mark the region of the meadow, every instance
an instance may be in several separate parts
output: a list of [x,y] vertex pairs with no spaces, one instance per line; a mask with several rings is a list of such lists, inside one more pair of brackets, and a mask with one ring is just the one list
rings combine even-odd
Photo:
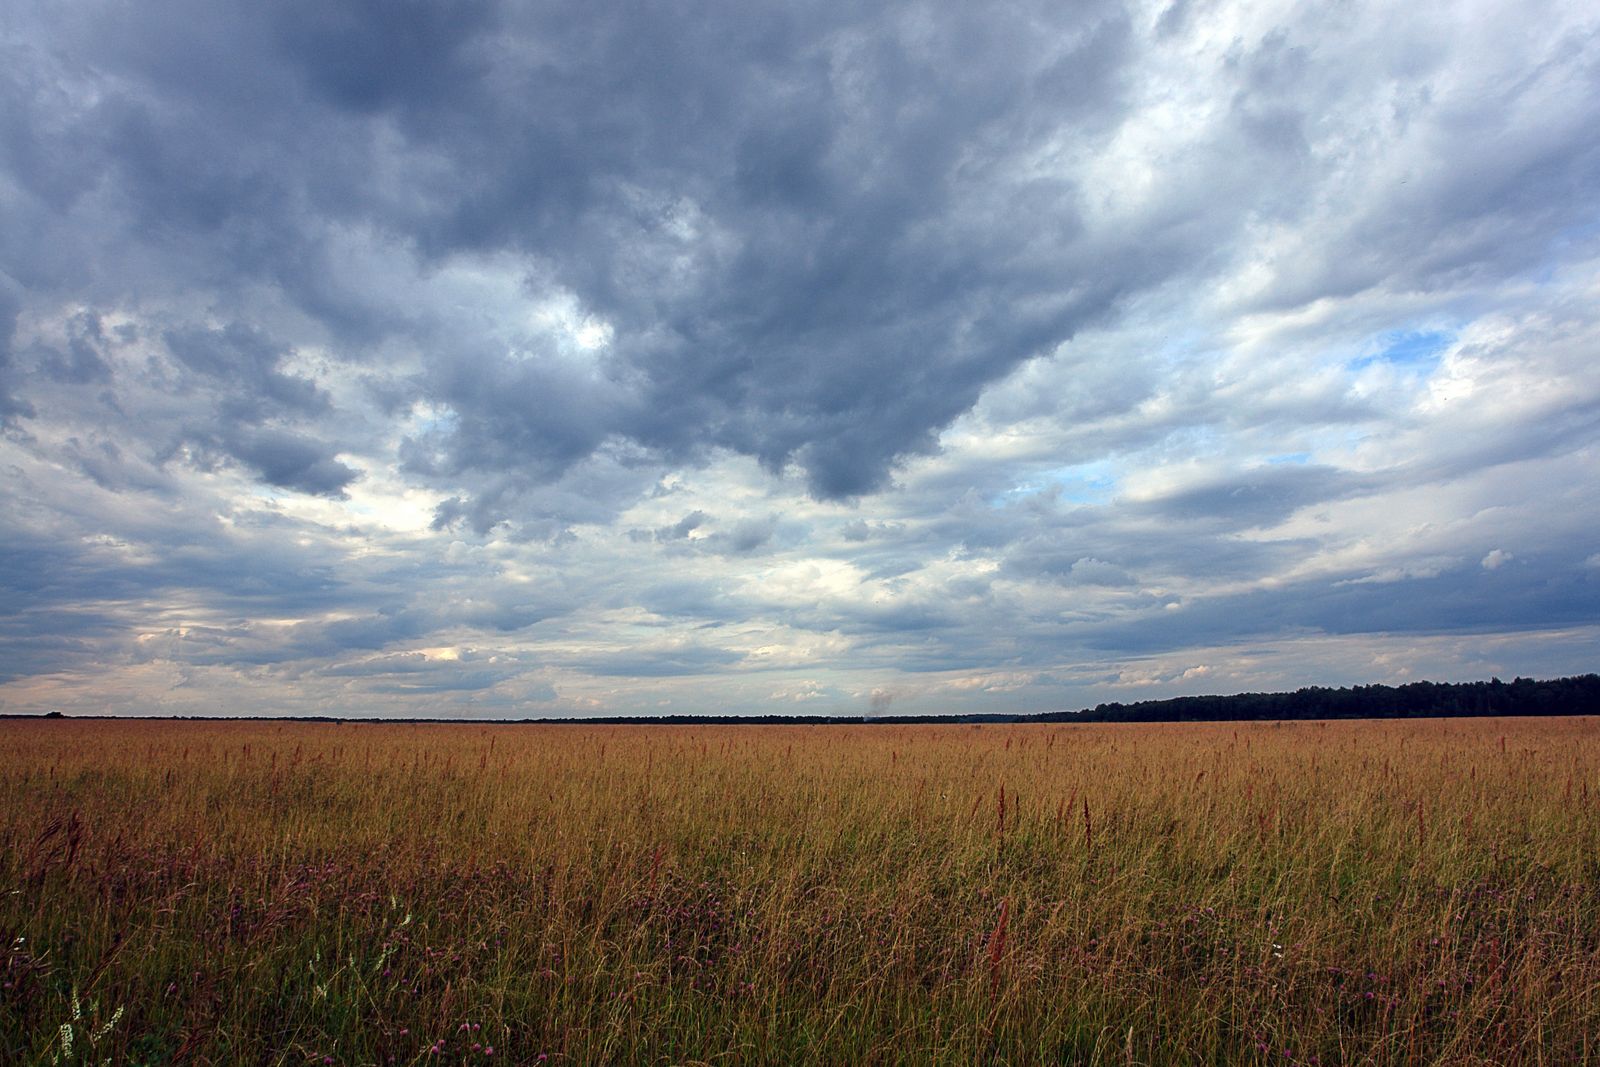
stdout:
[[1160,725],[650,727],[23,721],[0,721],[0,1063],[273,1064],[1033,1064],[1561,1064],[1600,1059],[1600,719],[1570,718]]

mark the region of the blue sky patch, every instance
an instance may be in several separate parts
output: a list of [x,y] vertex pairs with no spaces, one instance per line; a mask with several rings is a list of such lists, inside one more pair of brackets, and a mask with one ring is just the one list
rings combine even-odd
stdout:
[[1441,354],[1456,338],[1456,333],[1439,330],[1401,330],[1387,332],[1377,337],[1378,351],[1358,357],[1351,363],[1352,369],[1363,369],[1374,364],[1385,363],[1402,369],[1417,370],[1427,369],[1436,364]]

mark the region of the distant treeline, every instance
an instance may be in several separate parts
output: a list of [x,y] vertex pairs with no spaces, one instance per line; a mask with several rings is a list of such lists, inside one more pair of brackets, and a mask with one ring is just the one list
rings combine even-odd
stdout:
[[[674,716],[649,721],[686,722],[848,723],[853,722],[921,723],[1100,722],[1156,722],[1406,718],[1481,716],[1550,716],[1600,714],[1600,674],[1585,675],[1542,681],[1518,677],[1508,684],[1496,678],[1486,682],[1438,683],[1424,681],[1397,686],[1375,684],[1344,688],[1307,687],[1291,692],[1259,693],[1182,697],[1131,703],[1102,703],[1091,709],[1024,715],[994,714],[833,717],[714,717]],[[633,718],[607,721],[638,722]]]
[[[1063,722],[1174,722],[1506,716],[1559,716],[1600,714],[1600,675],[1590,674],[1542,681],[1524,678],[1458,683],[1415,682],[1397,686],[1374,684],[1344,688],[1308,687],[1289,692],[1180,697],[1131,703],[1102,703],[1090,709],[1032,714],[978,713],[950,715],[724,715],[610,716],[578,719],[344,718],[325,716],[179,716],[196,721],[230,720],[320,722],[336,724],[361,722],[482,724],[545,723],[640,725],[808,725]],[[0,714],[0,719],[35,718],[40,716]],[[76,719],[118,717],[73,715]],[[42,717],[63,718],[58,711]]]
[[1544,681],[1522,678],[1459,683],[1416,682],[1398,686],[1375,684],[1343,688],[1313,686],[1287,692],[1180,697],[1131,703],[1103,703],[1089,709],[1028,715],[998,714],[867,716],[667,716],[645,720],[617,717],[587,722],[637,723],[642,721],[662,723],[837,724],[868,722],[911,724],[948,722],[977,723],[1052,722],[1158,722],[1405,718],[1481,716],[1550,716],[1600,714],[1600,674],[1587,674]]
[[1182,697],[1125,704],[1104,703],[1080,712],[1058,712],[1032,717],[1039,721],[1145,722],[1176,721],[1343,719],[1454,716],[1550,716],[1600,713],[1600,674],[1585,675],[1542,681],[1518,677],[1508,684],[1496,678],[1486,682],[1448,683],[1418,682],[1397,686],[1375,684],[1345,688],[1307,687],[1291,692]]

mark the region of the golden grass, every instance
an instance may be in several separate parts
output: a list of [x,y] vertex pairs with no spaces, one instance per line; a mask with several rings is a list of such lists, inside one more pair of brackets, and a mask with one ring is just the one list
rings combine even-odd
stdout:
[[1053,726],[642,727],[19,721],[0,723],[0,932],[8,951],[0,1000],[0,1061],[50,1062],[70,1033],[74,1056],[133,1063],[1587,1063],[1600,1022],[1600,731],[1594,718],[1254,724]]

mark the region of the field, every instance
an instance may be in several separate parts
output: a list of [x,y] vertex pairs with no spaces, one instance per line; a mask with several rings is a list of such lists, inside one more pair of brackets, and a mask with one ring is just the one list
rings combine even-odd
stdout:
[[6,952],[0,1003],[0,1062],[381,1064],[886,1063],[1589,1063],[1600,1053],[1600,720],[1574,718],[1105,726],[638,727],[22,721],[0,722],[0,932]]

